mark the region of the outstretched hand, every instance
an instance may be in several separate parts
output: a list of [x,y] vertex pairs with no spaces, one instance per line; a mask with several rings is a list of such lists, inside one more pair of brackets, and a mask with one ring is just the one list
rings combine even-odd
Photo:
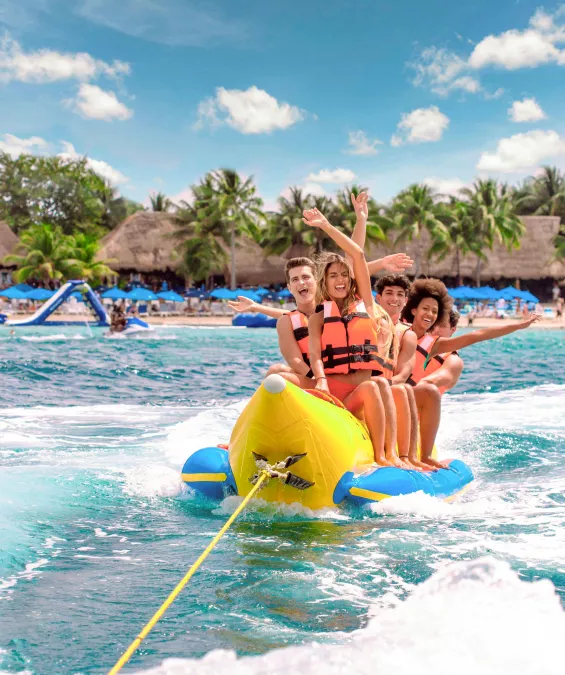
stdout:
[[542,317],[538,314],[532,314],[529,318],[523,321],[521,326],[522,328],[526,328],[530,326],[533,323],[540,321]]
[[249,312],[253,312],[254,301],[244,296],[238,296],[238,301],[228,301],[228,305],[234,310],[238,313]]
[[394,273],[401,273],[413,266],[414,262],[407,254],[401,253],[384,256],[381,261],[384,270]]
[[356,197],[354,193],[351,193],[351,202],[355,212],[358,220],[363,220],[366,222],[368,218],[368,200],[369,198],[367,192],[360,192]]
[[312,227],[323,229],[328,225],[329,227],[329,223],[325,216],[316,208],[314,208],[303,211],[303,222]]

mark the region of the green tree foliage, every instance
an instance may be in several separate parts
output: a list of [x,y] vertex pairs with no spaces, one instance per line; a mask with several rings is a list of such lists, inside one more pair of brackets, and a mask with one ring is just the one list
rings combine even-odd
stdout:
[[101,247],[99,239],[95,233],[78,233],[73,236],[68,238],[71,249],[73,258],[77,263],[77,268],[79,272],[79,277],[95,285],[99,284],[104,277],[112,276],[114,273],[108,265],[115,261],[111,260],[99,260],[97,257]]
[[162,192],[158,192],[158,193],[150,195],[151,210],[155,212],[168,212],[172,210],[173,206],[173,202]]
[[17,234],[31,225],[44,223],[59,227],[65,235],[77,230],[86,230],[101,223],[104,213],[104,200],[107,195],[108,187],[103,178],[87,167],[87,159],[70,160],[59,157],[43,157],[23,155],[15,159],[4,153],[0,153],[0,217],[8,222]]
[[36,279],[44,281],[76,278],[80,274],[81,268],[80,262],[75,258],[75,243],[73,238],[65,235],[60,227],[47,224],[33,225],[21,234],[17,252],[4,257],[4,263],[18,266],[14,276],[17,282],[23,282],[29,279]]
[[[259,242],[261,235],[260,225],[264,218],[264,214],[261,209],[262,201],[257,194],[256,188],[251,177],[244,181],[235,170],[227,169],[220,169],[206,175],[199,185],[191,187],[195,197],[193,205],[182,203],[175,217],[180,226],[175,235],[185,239],[185,250],[182,256],[185,261],[185,269],[199,270],[199,262],[192,263],[187,259],[186,248],[192,253],[196,244],[188,244],[191,238],[197,237],[206,241],[211,241],[210,235],[230,245],[231,278],[231,287],[236,288],[236,238],[244,236]],[[225,264],[225,259],[220,255],[218,246],[214,246],[215,265]]]

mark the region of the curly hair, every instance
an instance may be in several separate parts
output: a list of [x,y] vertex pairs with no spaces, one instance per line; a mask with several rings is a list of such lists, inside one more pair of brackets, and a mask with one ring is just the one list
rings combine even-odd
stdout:
[[435,299],[438,304],[438,315],[436,321],[430,328],[438,322],[442,322],[447,313],[451,311],[452,301],[448,294],[446,286],[439,279],[431,278],[429,279],[419,279],[414,282],[411,287],[407,302],[402,312],[401,319],[409,323],[413,322],[413,312],[425,298],[430,298]]
[[331,299],[328,292],[326,279],[328,270],[331,265],[337,263],[341,265],[347,269],[350,284],[348,293],[344,301],[343,308],[343,312],[346,313],[348,308],[355,300],[357,293],[357,286],[350,263],[342,256],[338,254],[329,252],[322,252],[316,258],[316,279],[317,283],[316,300],[317,306],[323,302]]
[[461,315],[458,311],[452,308],[451,309],[449,313],[449,320],[450,326],[452,329],[456,328],[460,319]]
[[382,294],[386,287],[400,287],[404,289],[407,296],[409,292],[411,285],[409,278],[402,274],[388,274],[379,278],[376,283],[375,288],[378,294]]

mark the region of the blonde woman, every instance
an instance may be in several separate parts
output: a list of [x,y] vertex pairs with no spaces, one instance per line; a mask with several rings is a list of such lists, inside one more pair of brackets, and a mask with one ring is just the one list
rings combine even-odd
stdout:
[[331,225],[316,208],[304,212],[304,223],[322,229],[353,260],[353,270],[346,258],[334,253],[322,253],[318,260],[317,277],[317,311],[309,318],[309,358],[317,389],[330,393],[343,402],[350,412],[365,419],[372,441],[376,463],[383,466],[397,466],[409,468],[396,454],[396,413],[390,383],[394,366],[396,341],[394,327],[387,313],[374,303],[369,273],[362,248]]

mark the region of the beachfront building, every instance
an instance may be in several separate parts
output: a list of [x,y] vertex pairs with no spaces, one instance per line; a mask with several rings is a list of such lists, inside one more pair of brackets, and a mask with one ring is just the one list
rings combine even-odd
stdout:
[[[157,288],[164,280],[172,287],[199,280],[188,280],[182,274],[178,249],[180,242],[174,235],[177,228],[171,213],[140,211],[129,217],[103,239],[99,258],[115,260],[109,265],[125,280],[137,280]],[[520,283],[536,294],[549,299],[554,281],[565,277],[565,264],[554,260],[554,240],[559,228],[559,218],[551,216],[523,216],[526,229],[519,248],[509,252],[503,245],[495,244],[493,250],[484,250],[487,260],[480,264],[480,284],[492,283],[500,287]],[[281,284],[285,283],[284,266],[286,260],[297,255],[308,255],[312,252],[304,247],[290,249],[282,256],[265,256],[263,251],[254,241],[240,239],[237,246],[236,263],[238,285]],[[440,261],[429,258],[427,254],[430,244],[429,235],[425,231],[422,237],[423,251],[420,275],[441,277],[450,287],[456,285],[457,269],[455,252]],[[370,246],[367,252],[368,259],[378,258],[400,249],[415,257],[418,244],[413,241],[394,246],[390,243],[386,245]],[[477,278],[477,259],[473,256],[464,256],[460,262],[461,283],[475,285]],[[212,285],[229,284],[230,274],[229,251],[226,246],[228,263],[225,268],[215,270],[209,281]]]
[[[174,215],[164,212],[140,211],[130,216],[111,232],[103,238],[99,258],[113,261],[109,265],[123,280],[138,281],[158,289],[164,280],[170,288],[187,285],[193,281],[183,274],[179,250],[181,243],[175,232],[179,229],[174,220]],[[284,281],[284,274],[283,270],[286,259],[278,256],[265,257],[261,248],[251,240],[241,239],[237,242],[236,253],[237,284],[248,284],[252,285],[278,283]],[[228,262],[224,268],[218,267],[208,280],[211,285],[223,285],[230,280],[229,248],[225,246]]]
[[10,286],[12,282],[12,274],[15,270],[15,266],[7,266],[3,263],[4,257],[14,252],[14,251],[18,244],[19,240],[17,236],[6,222],[0,220],[0,289]]

